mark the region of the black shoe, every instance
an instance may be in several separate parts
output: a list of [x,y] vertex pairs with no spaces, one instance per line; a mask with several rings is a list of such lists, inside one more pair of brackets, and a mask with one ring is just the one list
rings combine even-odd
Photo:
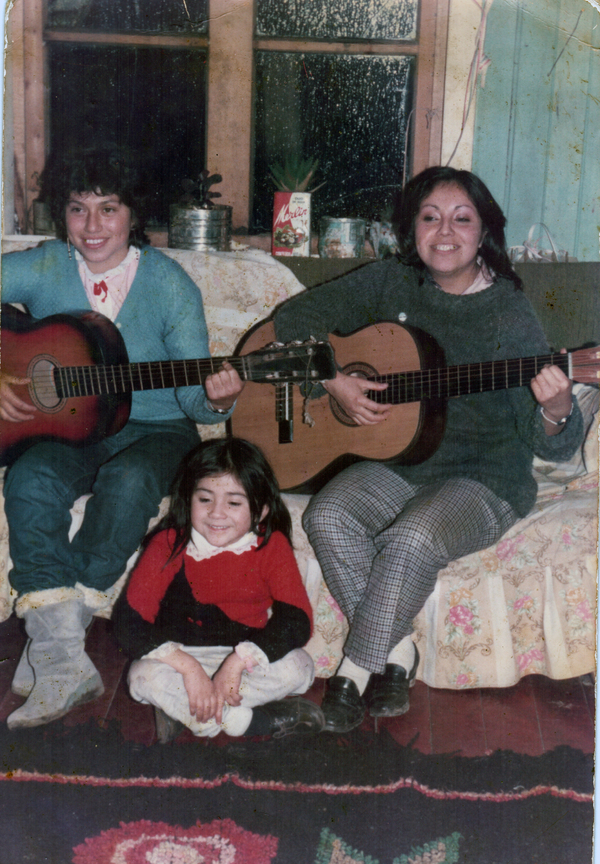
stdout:
[[359,693],[355,682],[345,676],[334,676],[328,681],[326,694],[321,705],[325,720],[324,732],[344,733],[350,731],[360,725],[364,718],[366,710],[365,703]]
[[407,712],[409,708],[409,689],[414,683],[419,660],[419,652],[415,645],[415,659],[412,667],[408,674],[404,667],[396,664],[387,664],[383,674],[372,673],[365,695],[365,699],[371,717],[386,717],[399,716]]
[[292,734],[320,733],[324,726],[324,719],[323,714],[319,706],[309,700],[298,697],[293,697],[264,704],[252,710],[268,720],[270,728],[269,732],[274,739],[282,738]]
[[185,728],[184,724],[172,718],[159,708],[155,707],[154,711],[155,719],[155,724],[157,739],[159,743],[164,744],[168,743],[175,739]]

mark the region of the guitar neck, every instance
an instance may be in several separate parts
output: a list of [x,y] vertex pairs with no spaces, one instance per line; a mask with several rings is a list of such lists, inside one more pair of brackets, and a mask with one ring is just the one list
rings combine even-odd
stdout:
[[369,380],[387,383],[389,387],[384,391],[369,391],[369,397],[374,401],[384,404],[401,404],[418,401],[429,398],[446,398],[528,385],[544,366],[556,365],[571,378],[571,354],[554,353],[540,356],[498,361],[490,361],[431,369],[423,369],[412,372],[394,373],[370,378]]
[[216,357],[204,359],[156,361],[117,365],[96,365],[68,367],[57,367],[54,371],[56,388],[61,397],[112,395],[145,390],[201,385],[209,375],[219,370],[224,362],[231,363],[243,380],[252,380],[251,366],[244,362],[244,357]]

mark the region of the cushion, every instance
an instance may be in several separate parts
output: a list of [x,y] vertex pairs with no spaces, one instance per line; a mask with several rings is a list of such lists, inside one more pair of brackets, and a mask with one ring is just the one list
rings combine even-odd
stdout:
[[600,391],[597,386],[576,383],[573,388],[573,392],[576,396],[583,418],[585,433],[583,444],[567,462],[550,462],[535,456],[533,462],[533,473],[541,493],[555,484],[565,485],[586,474],[598,471],[598,430],[596,418],[600,399]]

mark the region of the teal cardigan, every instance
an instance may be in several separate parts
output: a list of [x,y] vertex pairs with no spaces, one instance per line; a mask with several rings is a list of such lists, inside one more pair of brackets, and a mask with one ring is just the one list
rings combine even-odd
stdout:
[[[130,362],[209,358],[208,337],[200,289],[178,264],[153,247],[143,246],[139,264],[132,286],[115,322],[125,342]],[[2,302],[25,304],[30,314],[36,318],[82,309],[89,310],[90,306],[75,260],[69,259],[66,244],[55,239],[30,250],[2,255]],[[226,418],[209,410],[203,386],[189,386],[175,389],[153,390],[133,393],[130,419],[151,422],[188,418],[196,422],[206,424],[221,422]]]

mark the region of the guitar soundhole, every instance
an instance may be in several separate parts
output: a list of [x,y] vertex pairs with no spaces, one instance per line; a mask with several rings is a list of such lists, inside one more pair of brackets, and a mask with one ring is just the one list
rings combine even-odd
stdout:
[[[340,371],[347,375],[354,375],[364,378],[375,377],[378,373],[376,369],[368,364],[363,362],[358,361],[349,364]],[[335,418],[344,425],[350,427],[356,427],[360,424],[355,423],[341,407],[337,401],[330,396],[330,408]]]
[[54,382],[53,373],[58,363],[51,355],[37,355],[30,361],[27,371],[27,377],[31,378],[31,382],[28,388],[32,403],[41,411],[51,414],[59,412],[67,401],[58,395]]

